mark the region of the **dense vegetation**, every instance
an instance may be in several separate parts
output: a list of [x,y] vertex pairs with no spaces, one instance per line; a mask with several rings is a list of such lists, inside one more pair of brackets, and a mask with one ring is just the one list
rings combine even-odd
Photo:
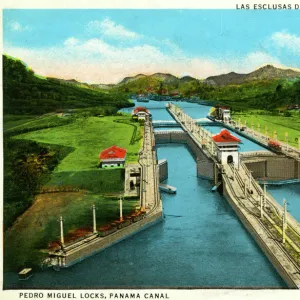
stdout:
[[210,86],[206,84],[198,82],[190,82],[183,92],[185,94],[197,94],[201,99],[214,100],[224,104],[228,104],[234,108],[256,108],[269,110],[293,104],[300,104],[300,80],[293,82],[286,80],[278,80],[274,79],[272,80],[265,80],[253,81],[237,85],[229,85],[220,87],[216,86]]
[[[116,92],[105,93],[97,90],[70,84],[58,79],[44,78],[35,75],[33,70],[29,69],[24,63],[17,59],[3,55],[3,88],[4,138],[4,195],[5,229],[11,226],[16,217],[32,204],[36,192],[49,178],[50,174],[58,164],[60,160],[75,149],[68,145],[48,144],[39,143],[32,141],[18,140],[14,137],[23,133],[34,132],[67,125],[81,119],[77,123],[80,131],[88,115],[110,115],[116,113],[119,108],[133,105],[124,94]],[[72,116],[64,117],[58,116],[54,112],[71,112]]]
[[4,99],[3,106],[4,114],[43,114],[48,112],[52,112],[56,110],[101,106],[101,113],[106,115],[115,113],[119,108],[133,106],[127,99],[125,95],[116,92],[106,93],[96,90],[84,88],[74,85],[67,84],[57,79],[50,78],[46,79],[42,79],[36,76],[32,70],[27,68],[21,61],[11,58],[7,56],[3,56],[3,89]]
[[4,216],[4,230],[11,226],[15,219],[32,204],[35,194],[44,183],[48,180],[51,173],[57,165],[60,160],[73,150],[71,148],[52,145],[42,145],[33,141],[17,140],[9,138],[5,138],[3,143],[4,147]]

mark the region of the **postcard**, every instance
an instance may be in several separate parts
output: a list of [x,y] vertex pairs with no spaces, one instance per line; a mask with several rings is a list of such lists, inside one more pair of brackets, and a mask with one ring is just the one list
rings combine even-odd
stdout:
[[276,299],[285,295],[296,298],[300,284],[300,58],[299,3],[239,3],[217,4],[136,2],[94,4],[61,2],[39,4],[30,1],[23,7],[7,0],[2,10],[3,25],[2,84],[3,190],[3,254],[2,295],[7,299],[155,299],[259,297]]

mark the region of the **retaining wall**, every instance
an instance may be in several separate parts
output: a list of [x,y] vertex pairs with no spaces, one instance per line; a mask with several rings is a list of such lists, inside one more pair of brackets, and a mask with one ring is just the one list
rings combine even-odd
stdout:
[[204,179],[208,179],[210,180],[214,179],[214,170],[215,170],[214,166],[214,162],[210,160],[207,158],[203,159],[198,159],[197,162],[197,176]]
[[284,280],[290,288],[299,288],[297,285],[297,280],[292,273],[289,272],[289,266],[285,266],[282,260],[280,253],[276,255],[274,248],[274,243],[273,239],[269,235],[264,232],[263,228],[260,228],[257,220],[246,211],[240,208],[239,204],[235,201],[233,196],[231,195],[227,185],[223,180],[223,194],[228,203],[229,203],[237,215],[244,226],[248,231],[260,247],[263,252],[267,257],[279,274]]
[[159,182],[162,182],[168,178],[168,163],[166,159],[162,159],[164,160],[160,160],[158,161],[159,173]]
[[246,165],[249,170],[253,171],[254,178],[264,178],[267,180],[279,180],[296,179],[300,179],[300,162],[294,159],[285,157],[280,157],[273,156],[269,157],[255,159],[247,158],[241,158]]
[[192,154],[197,161],[197,176],[201,178],[210,179],[214,179],[214,162],[210,159],[204,154],[199,147],[193,140],[186,132],[175,132],[169,131],[171,132],[165,132],[155,133],[155,139],[157,144],[166,143],[179,143],[186,144],[189,148]]
[[129,226],[119,230],[116,232],[109,235],[104,238],[98,237],[91,241],[83,245],[76,249],[76,251],[69,253],[65,256],[65,265],[60,267],[68,267],[77,263],[119,242],[159,222],[163,220],[163,216],[162,211],[160,211],[139,221],[134,223]]

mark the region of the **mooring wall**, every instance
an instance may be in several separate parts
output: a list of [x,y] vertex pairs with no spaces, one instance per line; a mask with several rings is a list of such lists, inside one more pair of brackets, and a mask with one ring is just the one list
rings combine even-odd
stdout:
[[206,159],[201,159],[197,160],[197,175],[198,177],[211,180],[214,179],[214,170],[215,170],[213,161],[208,159],[209,158],[204,158]]
[[65,258],[65,265],[60,267],[68,267],[77,263],[117,243],[122,240],[126,239],[126,238],[139,232],[163,220],[163,216],[162,211],[160,211],[135,223],[134,223],[129,226],[117,231],[117,232],[111,234],[104,238],[99,237],[84,245],[80,249],[76,249],[73,253],[69,253]]
[[159,182],[162,182],[168,178],[168,163],[166,159],[163,159],[158,161],[159,173]]
[[202,178],[209,179],[214,179],[214,162],[209,158],[205,154],[186,132],[172,131],[163,131],[161,132],[155,132],[155,139],[157,144],[166,143],[179,143],[186,144],[190,150],[192,154],[197,161],[196,166],[197,164],[197,176]]
[[227,201],[231,206],[241,221],[244,226],[248,231],[262,250],[274,267],[290,288],[298,288],[296,281],[292,278],[290,274],[287,270],[279,255],[276,255],[273,249],[275,241],[268,236],[262,233],[264,232],[257,221],[255,221],[254,217],[239,205],[235,199],[231,192],[228,184],[223,180],[223,195]]
[[279,180],[296,179],[300,179],[300,162],[292,158],[276,156],[272,156],[268,157],[260,157],[256,159],[244,157],[243,156],[242,160],[246,165],[248,169],[252,171],[254,178],[264,178],[267,180]]

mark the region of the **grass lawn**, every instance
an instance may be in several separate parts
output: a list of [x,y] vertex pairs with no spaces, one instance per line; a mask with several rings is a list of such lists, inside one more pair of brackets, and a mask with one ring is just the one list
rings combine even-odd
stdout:
[[72,118],[65,118],[57,116],[54,114],[49,114],[38,117],[36,116],[4,116],[4,132],[15,135],[25,132],[41,130],[41,129],[54,127],[59,126],[66,125],[71,122],[72,122]]
[[[80,118],[76,119],[73,123],[63,126],[35,131],[19,135],[15,138],[34,140],[41,143],[56,144],[75,148],[74,152],[70,153],[66,158],[61,161],[56,171],[54,172],[93,170],[97,167],[99,161],[98,157],[100,152],[104,149],[113,145],[116,145],[127,149],[127,155],[126,162],[137,162],[139,149],[141,148],[140,140],[132,145],[130,143],[134,128],[134,127],[128,124],[115,122],[113,121],[118,120],[130,122],[130,117],[128,116],[113,117],[106,117],[100,118],[94,117]],[[138,123],[133,123],[138,126]]]
[[[92,204],[96,205],[97,227],[104,225],[111,221],[118,219],[119,213],[119,204],[117,200],[89,193],[51,193],[38,195],[34,204],[21,216],[17,220],[11,228],[5,233],[4,242],[4,253],[5,271],[15,271],[24,266],[38,266],[43,258],[47,256],[47,252],[39,249],[47,249],[49,243],[59,239],[59,216],[63,216],[64,220],[64,231],[66,235],[76,229],[84,227],[92,230]],[[123,216],[128,215],[134,210],[134,206],[138,204],[137,199],[123,201]]]
[[[130,116],[98,117],[74,117],[71,123],[59,127],[61,120],[66,120],[53,115],[42,119],[31,121],[28,117],[11,119],[16,124],[11,124],[10,128],[26,129],[27,124],[31,130],[42,127],[49,119],[59,126],[46,128],[17,135],[12,138],[33,140],[43,144],[59,145],[74,150],[61,160],[52,174],[46,186],[69,186],[75,187],[89,191],[87,193],[81,192],[51,193],[38,195],[33,205],[23,213],[5,233],[5,255],[4,259],[5,265],[5,271],[11,270],[15,271],[24,266],[37,266],[47,254],[48,244],[59,238],[59,226],[58,219],[61,214],[64,218],[64,228],[66,234],[84,227],[84,230],[90,230],[92,223],[92,214],[91,207],[93,202],[97,207],[97,223],[99,227],[117,219],[119,212],[119,205],[116,199],[108,198],[108,194],[116,195],[124,190],[124,168],[98,169],[98,156],[100,151],[112,145],[117,145],[127,149],[127,157],[126,162],[137,162],[138,154],[142,140],[142,127],[137,123],[133,123]],[[128,214],[133,211],[134,206],[138,203],[138,199],[125,200],[123,204],[124,215]]]
[[[92,214],[91,207],[94,202],[97,209],[97,223],[99,227],[117,219],[119,212],[119,205],[116,199],[108,198],[108,194],[116,195],[124,190],[124,168],[98,169],[98,156],[101,151],[109,146],[116,145],[127,149],[127,157],[126,162],[137,162],[139,149],[141,148],[143,127],[131,121],[131,116],[89,117],[73,117],[71,123],[61,124],[65,119],[53,115],[42,119],[16,124],[18,133],[20,128],[26,130],[26,124],[32,131],[14,136],[13,138],[20,139],[33,140],[39,143],[57,145],[74,150],[64,157],[53,172],[46,186],[50,187],[63,186],[74,187],[87,190],[87,193],[81,192],[50,193],[38,195],[33,205],[23,213],[5,233],[5,251],[4,255],[5,271],[11,270],[16,272],[20,267],[29,266],[37,266],[47,254],[48,244],[59,238],[59,226],[58,219],[61,214],[64,218],[64,229],[66,234],[84,227],[83,231],[90,230],[92,223]],[[123,201],[124,215],[129,214],[138,203],[137,199]],[[50,118],[54,126],[33,131],[35,127],[40,129]]]
[[14,128],[14,127],[22,125],[28,123],[37,119],[37,117],[35,116],[27,115],[7,115],[3,117],[3,127],[4,131],[7,130]]
[[44,186],[49,187],[55,187],[70,186],[81,189],[88,190],[94,193],[111,194],[121,192],[124,190],[124,179],[125,173],[124,169],[118,168],[113,168],[111,169],[100,169],[80,171],[60,172],[54,172],[51,177],[50,181]]
[[281,141],[285,142],[285,132],[288,132],[288,143],[292,146],[298,148],[298,143],[295,139],[300,137],[300,118],[298,113],[293,113],[291,117],[286,117],[282,115],[278,116],[266,115],[259,115],[255,113],[258,111],[248,111],[243,113],[235,113],[233,117],[236,122],[241,118],[241,123],[244,124],[247,120],[247,126],[251,128],[252,123],[254,126],[254,128],[257,132],[257,125],[260,124],[261,132],[265,134],[265,127],[269,128],[268,129],[268,134],[272,139],[273,137],[274,130],[276,130],[278,139]]

